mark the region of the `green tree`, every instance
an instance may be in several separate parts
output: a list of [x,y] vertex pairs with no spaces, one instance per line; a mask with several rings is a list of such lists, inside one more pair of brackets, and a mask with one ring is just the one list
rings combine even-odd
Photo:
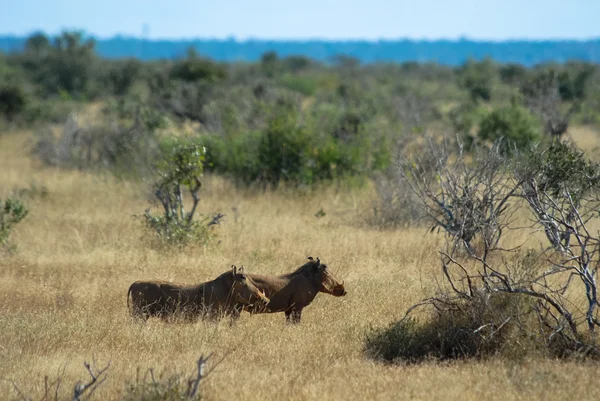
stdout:
[[224,67],[210,60],[206,59],[200,57],[194,48],[189,48],[187,58],[176,63],[171,70],[171,77],[177,79],[190,82],[203,80],[206,81],[216,81],[223,80],[226,76],[226,71]]
[[38,32],[31,35],[26,41],[25,46],[25,52],[30,53],[37,55],[45,55],[49,52],[51,48],[51,44],[49,39],[43,32]]
[[280,59],[275,51],[265,52],[261,57],[261,61],[260,63],[261,69],[265,75],[269,77],[273,77],[279,72],[281,65]]
[[4,115],[9,121],[13,121],[15,117],[24,111],[27,103],[27,98],[23,89],[22,86],[16,83],[8,83],[6,84],[0,85],[0,115]]
[[[158,164],[157,169],[158,178],[153,185],[154,192],[162,207],[162,213],[158,215],[151,214],[150,208],[146,210],[143,216],[143,221],[148,228],[167,244],[179,246],[184,246],[194,243],[206,243],[211,237],[205,217],[200,221],[194,219],[197,207],[200,200],[199,192],[201,188],[200,178],[203,176],[206,157],[206,149],[202,145],[181,143],[174,146],[169,154]],[[186,188],[192,198],[193,204],[190,211],[186,213],[183,196]],[[219,214],[213,221],[217,220],[224,216]]]
[[113,93],[119,96],[126,94],[131,87],[141,76],[142,68],[142,64],[139,60],[133,59],[129,59],[127,60],[119,61],[112,64],[107,74],[107,79],[109,84],[112,88]]
[[492,111],[481,121],[478,135],[480,139],[494,142],[502,138],[504,138],[499,147],[500,150],[505,153],[510,153],[514,147],[521,148],[527,147],[531,143],[539,141],[540,137],[540,130],[539,123],[533,115],[526,109],[516,104],[512,104]]
[[474,101],[489,101],[492,97],[492,84],[496,74],[496,68],[491,59],[486,59],[480,62],[477,62],[473,60],[468,60],[459,71],[458,80],[458,84],[469,92],[470,97]]

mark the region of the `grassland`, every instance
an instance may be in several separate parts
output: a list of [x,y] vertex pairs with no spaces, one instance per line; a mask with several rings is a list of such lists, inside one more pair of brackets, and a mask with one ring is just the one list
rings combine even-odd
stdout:
[[[531,359],[518,362],[497,359],[479,362],[429,363],[413,366],[390,366],[368,359],[363,354],[364,335],[370,326],[384,326],[402,316],[406,308],[431,292],[439,276],[437,251],[441,238],[417,228],[383,232],[358,224],[369,208],[370,191],[325,189],[301,196],[274,192],[258,193],[242,191],[217,178],[207,178],[200,207],[203,214],[218,210],[227,214],[225,223],[217,229],[218,241],[208,247],[166,254],[145,242],[140,225],[132,216],[146,209],[149,197],[146,186],[80,172],[44,168],[27,155],[30,133],[20,132],[0,136],[0,197],[35,184],[48,188],[47,196],[31,196],[26,201],[32,212],[16,229],[12,241],[19,246],[17,254],[0,260],[0,399],[19,399],[8,379],[36,400],[42,396],[45,374],[53,378],[64,365],[62,394],[67,397],[76,381],[87,377],[82,362],[95,358],[99,365],[112,360],[108,379],[97,392],[94,399],[118,400],[129,382],[135,381],[137,368],[142,373],[151,367],[166,375],[191,372],[200,354],[214,352],[214,361],[226,356],[202,385],[207,400],[328,400],[369,399],[470,400],[599,399],[600,377],[597,364]],[[147,325],[134,324],[128,317],[126,291],[134,279],[159,279],[198,283],[215,277],[233,264],[244,265],[249,272],[277,274],[295,269],[310,255],[320,257],[347,286],[348,295],[341,299],[322,294],[304,311],[301,325],[286,325],[282,314],[251,316],[245,313],[237,323],[166,324],[152,319]],[[573,132],[574,139],[590,149],[598,144],[598,136],[588,130]],[[326,217],[313,216],[322,207]]]

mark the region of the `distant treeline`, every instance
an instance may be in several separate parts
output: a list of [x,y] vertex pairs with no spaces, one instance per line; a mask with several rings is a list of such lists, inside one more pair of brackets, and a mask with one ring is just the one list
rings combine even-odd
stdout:
[[[195,48],[199,54],[220,61],[258,61],[264,53],[274,51],[280,56],[301,55],[317,60],[327,62],[339,55],[352,56],[364,63],[379,62],[399,62],[414,61],[423,63],[430,62],[454,66],[463,64],[468,58],[479,60],[488,57],[500,63],[516,63],[528,66],[542,63],[555,62],[561,63],[571,59],[596,63],[600,63],[600,38],[586,41],[559,40],[537,41],[524,41],[519,40],[495,42],[466,40],[437,40],[431,41],[397,40],[363,41],[358,40],[340,41],[311,40],[303,41],[250,40],[244,41],[212,39],[192,40],[147,40],[117,36],[111,39],[96,39],[96,50],[99,55],[109,58],[135,57],[144,60],[181,58],[185,56],[190,47]],[[27,37],[0,36],[0,51],[8,53],[23,50]]]

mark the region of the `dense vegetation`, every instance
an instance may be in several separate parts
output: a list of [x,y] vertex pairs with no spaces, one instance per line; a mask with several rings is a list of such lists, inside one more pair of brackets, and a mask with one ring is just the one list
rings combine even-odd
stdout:
[[[506,146],[522,146],[552,137],[560,137],[573,119],[590,124],[599,123],[600,75],[598,65],[579,62],[539,65],[531,69],[515,64],[499,64],[489,59],[478,61],[471,60],[458,67],[416,63],[363,65],[351,56],[338,56],[330,66],[302,56],[280,57],[274,52],[264,53],[258,63],[225,64],[203,57],[190,48],[186,56],[178,59],[144,62],[134,59],[103,59],[96,53],[96,43],[77,32],[66,32],[54,39],[37,33],[26,40],[23,52],[0,55],[0,112],[2,124],[10,127],[37,124],[40,135],[34,151],[48,164],[85,169],[107,168],[120,175],[145,175],[155,160],[181,142],[206,146],[206,169],[231,178],[240,185],[311,185],[317,182],[351,178],[355,181],[387,170],[399,148],[426,131],[435,134],[457,134],[466,145],[506,137]],[[93,117],[85,114],[67,119],[67,114],[90,102],[103,106]],[[59,137],[44,127],[45,123],[65,123],[63,131]]]

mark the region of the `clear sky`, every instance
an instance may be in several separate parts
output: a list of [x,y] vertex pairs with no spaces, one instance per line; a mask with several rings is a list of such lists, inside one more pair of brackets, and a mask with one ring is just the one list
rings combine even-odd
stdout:
[[26,35],[39,29],[53,35],[64,29],[81,29],[90,34],[104,39],[118,34],[141,37],[145,25],[150,39],[215,38],[303,39],[308,38],[347,39],[407,38],[430,39],[467,37],[471,39],[582,39],[600,37],[600,0],[360,0],[295,0],[38,0],[0,0],[0,34]]

